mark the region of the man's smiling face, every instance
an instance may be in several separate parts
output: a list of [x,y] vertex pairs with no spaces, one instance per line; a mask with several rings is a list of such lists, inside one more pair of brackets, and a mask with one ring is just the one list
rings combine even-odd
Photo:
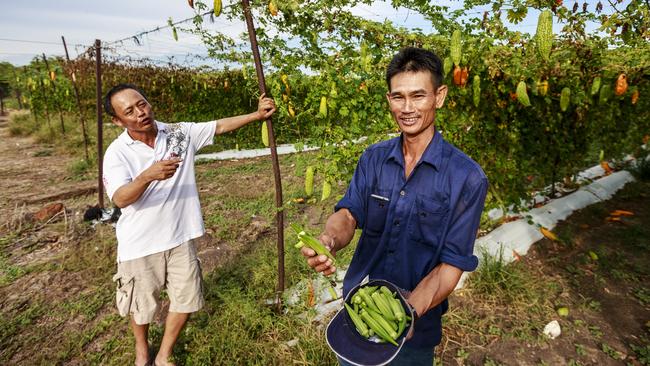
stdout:
[[431,75],[428,71],[419,71],[417,72],[402,72],[395,75],[391,78],[390,83],[391,88],[387,95],[391,113],[403,133],[408,136],[414,136],[418,135],[432,126],[435,120],[436,109],[442,107],[447,93],[447,86],[435,87]]

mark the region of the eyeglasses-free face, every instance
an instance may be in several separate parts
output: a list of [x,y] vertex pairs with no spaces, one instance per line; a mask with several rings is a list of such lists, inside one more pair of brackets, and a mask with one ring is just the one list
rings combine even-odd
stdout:
[[402,132],[407,135],[418,135],[429,128],[435,122],[436,109],[442,107],[447,93],[447,87],[444,85],[434,89],[433,81],[430,73],[426,71],[419,72],[404,72],[396,74],[391,80],[391,89],[387,94],[387,99],[389,103],[389,107],[392,115]]

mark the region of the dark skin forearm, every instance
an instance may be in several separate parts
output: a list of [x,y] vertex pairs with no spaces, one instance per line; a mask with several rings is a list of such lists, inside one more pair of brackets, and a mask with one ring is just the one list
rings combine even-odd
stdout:
[[272,116],[276,109],[273,99],[265,97],[265,93],[259,97],[258,104],[258,110],[254,112],[242,115],[224,118],[217,121],[216,126],[215,135],[218,135],[235,130],[245,125],[254,121],[258,121],[266,120]]
[[123,208],[137,201],[144,192],[148,187],[152,181],[147,181],[139,176],[131,182],[120,187],[114,194],[112,200],[115,205],[120,208]]
[[216,126],[215,134],[218,135],[235,130],[251,122],[259,120],[263,118],[256,112],[252,113],[219,119]]
[[326,223],[324,231],[321,237],[330,237],[330,243],[325,242],[325,244],[330,246],[330,250],[334,253],[348,245],[352,239],[354,235],[356,227],[356,221],[348,209],[341,209],[329,217]]
[[419,316],[423,315],[429,310],[443,302],[454,290],[463,272],[462,270],[446,263],[442,263],[437,266],[423,279],[419,283],[409,296],[408,301],[413,307]]

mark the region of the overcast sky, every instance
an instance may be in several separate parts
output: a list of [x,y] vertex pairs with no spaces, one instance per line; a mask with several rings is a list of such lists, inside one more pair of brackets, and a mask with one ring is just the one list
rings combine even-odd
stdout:
[[[176,21],[195,15],[185,0],[114,0],[110,1],[74,0],[27,0],[9,1],[5,0],[1,6],[0,19],[0,61],[7,61],[17,65],[27,64],[34,57],[43,53],[49,56],[64,55],[61,36],[65,36],[71,59],[94,43],[94,39],[100,39],[105,43],[114,41],[165,25],[170,16]],[[171,30],[167,29],[159,32],[152,33],[142,39],[142,45],[137,47],[132,40],[115,45],[118,54],[139,57],[147,57],[157,60],[166,60],[172,55],[181,62],[189,55],[206,55],[206,50],[199,39],[189,34],[179,33],[179,42],[173,41]],[[430,24],[411,12],[402,9],[397,11],[387,4],[378,3],[372,6],[362,5],[353,10],[357,14],[378,21],[391,20],[397,25],[430,31]],[[211,27],[222,32],[236,37],[246,30],[243,22],[231,23],[220,16]],[[531,13],[525,20],[516,26],[519,31],[534,33],[536,25],[536,13]],[[224,6],[235,3],[231,0],[224,0]],[[597,1],[588,1],[592,10]],[[458,4],[460,2],[449,2],[435,1],[439,3]],[[565,1],[571,7],[574,1]]]

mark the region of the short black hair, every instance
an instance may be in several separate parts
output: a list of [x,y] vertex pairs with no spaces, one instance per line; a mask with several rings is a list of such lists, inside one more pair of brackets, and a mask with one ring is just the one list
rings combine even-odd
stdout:
[[127,83],[122,83],[112,87],[106,94],[103,99],[103,106],[106,113],[113,117],[116,117],[115,111],[111,103],[111,100],[114,95],[123,90],[132,89],[136,91],[142,95],[146,100],[147,98],[143,91],[133,84]]
[[389,64],[386,71],[386,80],[389,91],[391,87],[390,82],[393,76],[399,73],[406,72],[414,72],[427,71],[431,73],[434,89],[442,84],[443,75],[442,72],[442,61],[434,52],[420,48],[408,47],[400,50],[393,58]]

